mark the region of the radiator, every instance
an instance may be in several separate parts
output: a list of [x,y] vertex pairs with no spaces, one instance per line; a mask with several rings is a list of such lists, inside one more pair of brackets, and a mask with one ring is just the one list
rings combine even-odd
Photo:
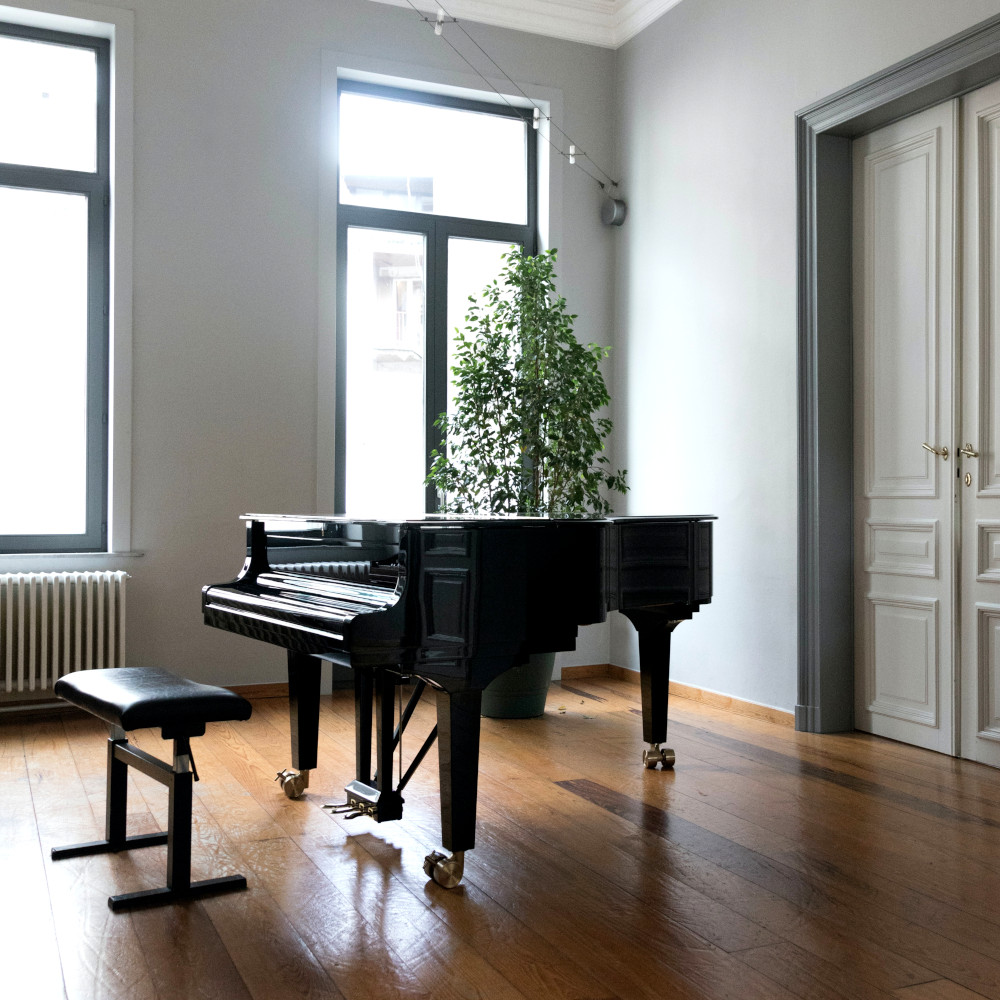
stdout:
[[57,678],[73,670],[124,666],[125,591],[127,575],[124,571],[0,574],[0,692],[31,692],[49,690]]

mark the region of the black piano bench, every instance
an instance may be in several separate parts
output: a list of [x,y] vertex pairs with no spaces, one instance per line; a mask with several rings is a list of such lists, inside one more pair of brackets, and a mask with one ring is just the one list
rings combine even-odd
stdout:
[[[191,738],[204,735],[208,722],[249,720],[252,708],[248,701],[224,688],[197,683],[157,668],[123,668],[74,671],[57,680],[53,691],[61,698],[109,723],[105,840],[51,849],[52,860],[167,844],[167,883],[166,887],[111,896],[107,904],[115,912],[196,898],[246,888],[246,880],[241,874],[191,883],[192,778],[198,780],[190,747]],[[168,832],[126,837],[127,766],[132,766],[169,788]],[[129,744],[125,732],[142,728],[161,728],[162,739],[173,739],[173,764],[168,764]]]

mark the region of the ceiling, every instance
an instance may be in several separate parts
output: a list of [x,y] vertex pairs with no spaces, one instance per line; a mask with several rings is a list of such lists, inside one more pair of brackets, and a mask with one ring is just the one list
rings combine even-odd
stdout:
[[[446,11],[450,17],[545,35],[610,48],[618,47],[681,0],[448,0]],[[419,9],[435,16],[440,5],[430,0],[375,0],[397,6]]]

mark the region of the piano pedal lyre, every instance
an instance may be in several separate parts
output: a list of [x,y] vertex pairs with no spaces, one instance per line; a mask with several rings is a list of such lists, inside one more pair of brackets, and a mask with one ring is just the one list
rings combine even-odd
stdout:
[[285,769],[276,773],[275,780],[280,781],[280,786],[288,799],[297,799],[309,785],[309,768],[298,772],[290,769]]
[[654,742],[649,744],[648,748],[643,751],[643,764],[648,769],[655,769],[658,765],[662,765],[663,769],[672,769],[675,762],[675,753],[672,749],[661,747],[660,744]]
[[464,851],[458,851],[449,856],[433,850],[425,859],[423,867],[426,874],[436,883],[446,889],[455,888],[460,882],[464,873]]

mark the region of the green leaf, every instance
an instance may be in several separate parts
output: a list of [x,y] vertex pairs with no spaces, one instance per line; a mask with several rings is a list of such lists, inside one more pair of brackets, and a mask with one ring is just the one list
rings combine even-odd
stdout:
[[626,492],[625,470],[608,474],[603,442],[613,429],[611,419],[596,414],[611,401],[599,365],[611,349],[594,344],[580,345],[572,332],[576,315],[568,312],[565,299],[555,295],[555,249],[532,257],[515,246],[503,255],[499,277],[488,284],[479,297],[470,296],[465,329],[457,332],[452,369],[454,412],[440,415],[435,422],[446,442],[443,452],[434,449],[427,482],[437,490],[442,510],[505,513],[607,513],[612,508],[605,493]]

